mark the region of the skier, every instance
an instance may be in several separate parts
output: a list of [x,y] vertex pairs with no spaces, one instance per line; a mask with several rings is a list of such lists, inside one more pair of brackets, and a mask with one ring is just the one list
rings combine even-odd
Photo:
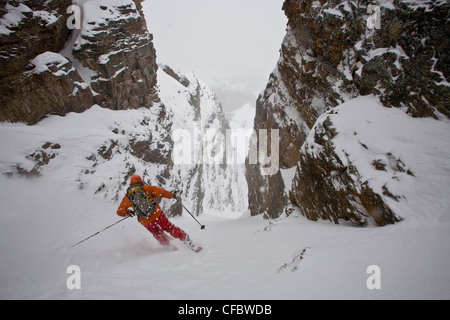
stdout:
[[137,175],[131,176],[130,186],[127,190],[127,194],[123,199],[117,210],[117,214],[122,217],[138,215],[138,221],[151,233],[161,245],[166,246],[169,244],[170,240],[166,233],[183,242],[191,249],[197,252],[201,250],[201,247],[196,246],[190,239],[188,234],[184,231],[170,222],[159,205],[155,202],[154,198],[160,198],[177,199],[176,194],[154,186],[144,185],[142,178]]

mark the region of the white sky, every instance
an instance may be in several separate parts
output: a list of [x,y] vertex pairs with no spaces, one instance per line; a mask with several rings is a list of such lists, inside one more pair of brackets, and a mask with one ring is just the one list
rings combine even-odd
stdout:
[[246,102],[255,103],[257,94],[264,89],[270,75],[277,63],[282,40],[285,34],[287,20],[281,8],[284,0],[146,0],[143,4],[149,30],[154,36],[154,42],[157,53],[157,61],[168,65],[175,69],[185,73],[193,71],[200,79],[215,89],[221,99],[229,100],[231,87],[241,88],[240,97],[234,93],[234,104],[242,104]]

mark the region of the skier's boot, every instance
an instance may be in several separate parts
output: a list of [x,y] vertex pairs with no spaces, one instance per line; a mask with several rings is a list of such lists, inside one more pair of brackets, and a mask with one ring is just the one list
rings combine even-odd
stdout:
[[198,252],[202,250],[202,247],[201,247],[197,245],[190,239],[189,235],[187,235],[185,239],[185,243],[189,248],[195,252]]

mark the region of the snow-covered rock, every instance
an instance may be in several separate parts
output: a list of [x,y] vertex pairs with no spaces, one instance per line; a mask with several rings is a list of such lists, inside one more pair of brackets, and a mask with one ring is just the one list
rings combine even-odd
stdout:
[[[25,122],[31,124],[36,123],[49,114],[63,115],[71,111],[82,112],[95,104],[115,110],[121,110],[152,106],[157,100],[155,93],[157,63],[151,35],[148,30],[138,0],[102,1],[85,0],[73,1],[68,0],[30,1],[15,0],[0,3],[0,88],[0,121]],[[68,63],[55,63],[62,59],[46,59],[60,54]],[[71,9],[73,4],[78,9]]]
[[[448,23],[449,1],[379,1],[375,10],[365,3],[343,0],[313,1],[286,0],[283,7],[288,19],[286,36],[283,42],[279,62],[271,75],[266,90],[258,97],[254,129],[280,129],[280,172],[270,177],[261,175],[258,165],[248,165],[247,178],[249,185],[249,206],[253,215],[265,213],[271,217],[277,217],[290,207],[291,198],[307,200],[302,195],[301,183],[297,180],[298,187],[290,193],[292,173],[305,156],[300,149],[320,116],[331,109],[359,96],[373,95],[378,97],[384,107],[397,107],[413,117],[430,117],[437,119],[450,116],[450,88],[447,80],[450,75],[448,55]],[[331,207],[333,201],[342,210],[347,206],[336,201],[335,190],[331,188],[330,193],[314,206]],[[302,172],[315,171],[319,176],[310,178],[310,182],[323,179],[329,165],[325,160],[318,168],[303,168]],[[265,192],[272,197],[272,201],[262,201],[266,198]],[[302,207],[301,201],[295,201],[295,205]],[[355,206],[351,211],[358,211]],[[377,196],[383,197],[383,192]]]
[[75,65],[81,64],[81,72],[90,72],[87,82],[94,93],[94,102],[101,106],[116,110],[133,109],[143,107],[149,107],[158,99],[154,93],[157,75],[156,53],[152,42],[153,36],[147,29],[146,22],[140,6],[140,0],[79,0],[73,2],[81,8],[82,16],[82,22],[81,29],[74,31],[64,50],[69,58],[73,60]]
[[[195,214],[214,211],[222,212],[226,210],[239,214],[246,210],[246,193],[243,164],[209,164],[206,160],[207,140],[203,139],[207,131],[211,129],[224,134],[229,127],[218,100],[210,89],[193,76],[181,76],[189,85],[165,72],[172,69],[163,65],[158,74],[159,82],[157,93],[162,101],[151,108],[112,111],[96,105],[81,114],[71,113],[64,117],[52,116],[31,127],[21,124],[2,124],[2,133],[4,137],[2,146],[3,150],[9,150],[1,159],[2,173],[7,175],[38,176],[60,175],[76,188],[109,201],[117,202],[121,199],[132,175],[137,174],[141,175],[145,182],[154,184],[169,190],[178,190],[185,205]],[[174,153],[177,149],[176,131],[191,134],[191,140],[182,141],[193,145],[196,139],[203,144],[205,161],[195,161],[194,156],[189,164],[177,163]],[[67,62],[62,56],[50,53],[44,62],[56,60],[61,63]],[[165,206],[169,215],[182,214],[182,207]],[[51,146],[58,145],[57,149]]]
[[356,98],[333,109],[320,117],[311,131],[301,150],[301,156],[293,182],[291,196],[292,202],[301,208],[303,214],[312,220],[324,219],[338,223],[345,220],[358,225],[366,225],[372,221],[379,225],[391,224],[402,219],[408,219],[412,214],[425,215],[431,210],[438,214],[445,215],[449,204],[443,191],[450,182],[450,177],[444,172],[450,168],[448,164],[450,123],[447,119],[413,118],[405,114],[403,110],[391,108],[384,108],[375,96]]
[[[180,190],[186,203],[196,215],[211,210],[221,211],[228,206],[238,213],[246,209],[246,185],[237,176],[243,176],[242,165],[227,165],[224,160],[217,164],[209,163],[208,151],[229,128],[220,104],[213,91],[193,75],[183,76],[164,65],[157,75],[156,55],[152,41],[152,36],[147,29],[139,0],[79,0],[71,1],[53,0],[44,2],[20,0],[2,3],[0,12],[2,57],[0,86],[1,94],[0,121],[22,121],[34,125],[50,114],[65,115],[72,112],[88,111],[79,116],[71,114],[64,118],[54,118],[25,132],[30,135],[44,130],[46,134],[38,133],[38,140],[18,134],[11,140],[16,142],[11,156],[23,156],[12,163],[6,158],[4,172],[32,176],[55,174],[51,166],[56,163],[67,171],[64,175],[79,188],[113,201],[120,199],[131,175],[138,173],[150,182],[171,190]],[[191,134],[189,145],[195,141],[200,142],[201,160],[197,161],[194,154],[190,162],[185,165],[178,164],[174,155],[176,133],[184,130]],[[47,127],[62,126],[69,142]],[[172,214],[181,214],[182,206],[166,209]],[[115,110],[140,109],[135,112],[110,112],[99,107]],[[209,132],[217,133],[210,144],[204,137]],[[57,152],[48,147],[48,143],[62,146]],[[77,146],[76,139],[82,142],[84,149]],[[28,40],[29,33],[36,35]],[[157,87],[157,76],[161,82]],[[92,127],[85,131],[78,129]]]
[[158,74],[159,97],[167,108],[169,117],[172,121],[171,130],[174,142],[172,153],[173,165],[172,170],[178,178],[175,183],[183,192],[188,205],[195,213],[199,214],[213,211],[222,213],[227,208],[238,215],[247,209],[247,190],[244,182],[245,168],[243,163],[232,162],[228,163],[226,157],[226,135],[230,127],[215,93],[205,84],[192,75],[184,75],[176,72],[166,65],[161,65]]

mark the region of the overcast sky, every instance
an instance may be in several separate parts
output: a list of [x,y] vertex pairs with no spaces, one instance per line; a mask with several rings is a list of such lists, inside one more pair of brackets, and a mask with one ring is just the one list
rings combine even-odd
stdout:
[[154,38],[158,63],[163,63],[169,65],[176,70],[186,73],[192,71],[202,80],[216,90],[220,98],[227,100],[226,96],[231,86],[244,88],[239,99],[236,92],[234,104],[241,104],[246,100],[254,104],[257,94],[264,89],[270,74],[274,69],[279,57],[279,50],[285,33],[287,20],[282,9],[283,0],[146,0],[143,4],[148,27]]

